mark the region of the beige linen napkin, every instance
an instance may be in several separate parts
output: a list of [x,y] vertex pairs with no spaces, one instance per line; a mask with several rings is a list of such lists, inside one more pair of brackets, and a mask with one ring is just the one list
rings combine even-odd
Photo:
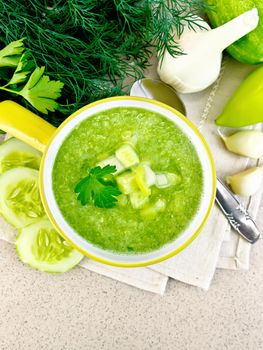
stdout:
[[[216,267],[233,269],[248,268],[249,262],[250,245],[230,230],[228,223],[219,209],[215,206],[209,219],[199,235],[192,244],[176,256],[159,264],[153,265],[147,268],[136,268],[132,269],[118,268],[104,265],[85,258],[81,264],[82,267],[136,287],[160,294],[164,293],[168,276],[186,283],[208,289],[215,271]],[[231,94],[253,67],[242,65],[227,57],[224,62],[221,74],[217,82],[211,87],[200,93],[182,96],[187,108],[187,115],[198,127],[205,137],[212,151],[215,161],[219,176],[223,177],[228,174],[241,170],[250,164],[246,158],[239,157],[226,151],[218,135],[214,120]],[[16,231],[7,224],[0,217],[0,239],[11,242],[15,239]],[[251,214],[255,217],[258,209],[262,193],[258,194],[242,202],[249,208]],[[154,64],[148,72],[147,76],[155,77],[156,68]]]

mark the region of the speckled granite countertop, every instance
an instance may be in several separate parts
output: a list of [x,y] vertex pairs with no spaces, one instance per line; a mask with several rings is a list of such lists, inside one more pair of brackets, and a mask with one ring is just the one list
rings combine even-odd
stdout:
[[[217,270],[211,286],[208,292],[170,279],[164,297],[137,289],[81,268],[77,268],[65,274],[59,275],[50,275],[26,268],[19,260],[13,246],[0,240],[0,313],[0,350],[149,350],[263,350],[263,239],[254,245],[251,254],[250,271]],[[263,202],[256,221],[263,233]]]
[[[102,350],[124,350],[128,349],[145,350],[209,350],[258,350],[263,349],[263,262],[262,254],[263,240],[260,240],[253,248],[251,256],[251,267],[249,271],[238,271],[218,270],[211,288],[208,292],[171,280],[163,297],[148,293],[79,268],[63,275],[49,275],[25,268],[16,256],[13,246],[3,242],[0,243],[0,250],[9,250],[8,254],[2,253],[0,259],[0,350]],[[263,204],[257,219],[260,228],[263,232]]]

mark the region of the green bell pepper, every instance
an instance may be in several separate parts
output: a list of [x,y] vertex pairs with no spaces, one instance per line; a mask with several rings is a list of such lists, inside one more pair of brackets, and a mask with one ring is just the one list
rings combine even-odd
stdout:
[[256,70],[249,75],[241,84],[234,93],[230,99],[227,103],[222,112],[216,120],[216,124],[221,126],[234,127],[240,127],[258,123],[263,121],[263,66]]

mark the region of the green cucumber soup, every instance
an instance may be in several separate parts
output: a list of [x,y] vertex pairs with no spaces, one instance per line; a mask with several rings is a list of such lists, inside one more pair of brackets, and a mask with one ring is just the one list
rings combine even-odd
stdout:
[[[187,227],[197,212],[200,204],[203,190],[203,171],[197,152],[189,139],[177,126],[160,114],[145,109],[132,107],[120,107],[106,110],[88,118],[76,126],[63,142],[57,154],[53,169],[53,190],[59,208],[64,218],[73,229],[88,242],[100,248],[118,253],[130,254],[145,253],[155,250],[176,239]],[[116,164],[117,172],[113,174],[111,179],[121,192],[114,207],[110,208],[102,208],[90,203],[83,205],[78,199],[75,189],[77,183],[88,175],[90,170],[97,166],[102,166]]]

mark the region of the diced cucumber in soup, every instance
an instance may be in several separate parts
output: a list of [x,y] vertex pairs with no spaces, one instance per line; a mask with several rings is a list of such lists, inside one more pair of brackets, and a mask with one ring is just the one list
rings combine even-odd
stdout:
[[135,177],[135,174],[132,172],[127,172],[129,173],[125,173],[116,177],[116,180],[119,188],[123,194],[129,194],[135,192],[139,190]]
[[138,164],[139,164],[139,158],[137,154],[132,146],[128,144],[125,144],[116,151],[115,154],[117,158],[125,168],[130,168]]
[[147,176],[145,168],[143,165],[140,165],[136,168],[135,173],[135,178],[138,186],[141,192],[146,196],[150,196],[151,192],[151,190],[149,186],[148,185]]
[[140,164],[142,165],[145,171],[146,182],[149,187],[153,186],[155,184],[156,180],[156,176],[155,172],[151,169],[150,165],[145,163]]
[[160,213],[165,210],[166,204],[165,200],[161,199],[158,199],[154,204],[150,204],[141,210],[141,215],[143,218],[150,219],[154,219]]
[[139,192],[133,192],[129,194],[131,204],[134,209],[139,209],[143,207],[149,200],[149,196],[145,196],[142,192],[138,191]]
[[113,174],[116,175],[124,170],[124,167],[120,162],[115,156],[110,156],[112,157],[106,158],[107,159],[100,161],[101,162],[97,163],[97,166],[100,166],[102,168],[106,166],[106,165],[115,166],[116,166],[117,171]]
[[181,180],[181,176],[173,173],[156,173],[156,181],[155,183],[156,187],[161,189],[164,188],[168,188],[168,187],[176,185],[180,183],[182,179]]

